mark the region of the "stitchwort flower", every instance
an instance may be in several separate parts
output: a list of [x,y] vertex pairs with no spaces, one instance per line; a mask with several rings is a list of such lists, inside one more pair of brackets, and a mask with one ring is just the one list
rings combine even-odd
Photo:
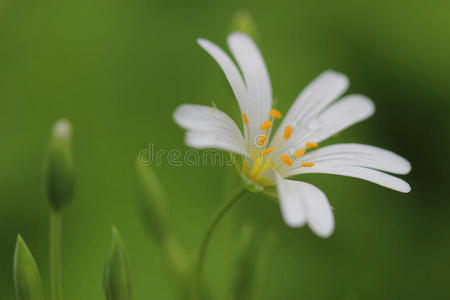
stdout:
[[[250,37],[240,32],[234,32],[228,38],[228,45],[240,69],[223,50],[208,40],[199,39],[197,43],[217,61],[229,82],[239,105],[243,124],[242,131],[230,117],[223,112],[213,107],[198,105],[182,105],[174,112],[174,118],[177,124],[187,130],[185,140],[186,144],[195,148],[217,148],[236,154],[242,158],[237,167],[245,182],[255,190],[262,191],[276,185],[276,194],[280,203],[281,213],[286,224],[292,227],[300,227],[306,224],[319,236],[328,237],[334,231],[334,219],[330,205],[324,193],[309,183],[287,179],[295,175],[310,173],[321,173],[348,176],[363,179],[406,194],[411,189],[407,182],[388,173],[407,174],[412,167],[407,160],[392,152],[372,146],[352,143],[331,145],[316,149],[319,143],[348,127],[369,117],[374,113],[374,103],[366,96],[355,94],[342,97],[349,84],[348,78],[343,74],[333,71],[326,71],[313,80],[299,95],[284,118],[280,112],[273,107],[272,88],[267,69],[259,50]],[[281,121],[273,135],[274,122]]]

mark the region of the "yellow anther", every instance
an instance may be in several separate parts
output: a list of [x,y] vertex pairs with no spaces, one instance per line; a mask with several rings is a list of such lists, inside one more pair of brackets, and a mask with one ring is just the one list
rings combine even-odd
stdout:
[[275,109],[271,109],[269,113],[272,118],[275,119],[279,119],[283,116],[282,115],[279,111]]
[[244,124],[248,125],[249,123],[249,121],[247,115],[244,113],[242,113],[242,117],[243,117]]
[[268,135],[264,134],[260,136],[257,142],[258,147],[259,146],[263,146],[267,141],[267,136]]
[[318,144],[316,143],[308,142],[305,144],[307,146],[305,147],[309,149],[318,147]]
[[313,167],[314,165],[314,163],[310,162],[302,162],[301,165],[303,167]]
[[266,121],[262,123],[260,127],[261,130],[266,130],[272,127],[272,123],[273,125],[272,121]]
[[265,155],[270,153],[274,151],[275,149],[275,147],[271,147],[269,148],[268,148],[262,151],[262,154]]
[[302,149],[298,150],[294,153],[294,156],[296,159],[302,156],[306,153],[306,150]]
[[284,139],[289,139],[291,137],[292,133],[292,127],[288,125],[288,126],[285,127],[284,134]]
[[293,163],[290,157],[286,154],[282,154],[280,157],[281,161],[286,165],[288,166],[292,166],[293,164]]

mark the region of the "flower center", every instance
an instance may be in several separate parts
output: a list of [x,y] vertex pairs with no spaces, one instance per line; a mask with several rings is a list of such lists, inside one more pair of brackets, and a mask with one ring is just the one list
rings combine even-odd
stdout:
[[[268,147],[268,142],[270,134],[270,129],[272,128],[274,120],[282,117],[281,113],[277,110],[271,109],[269,113],[272,119],[263,122],[260,126],[262,133],[256,141],[257,148],[256,153],[250,153],[252,160],[252,164],[243,166],[243,172],[251,180],[260,184],[264,185],[264,180],[260,176],[268,169],[275,169],[283,165],[290,167],[294,166],[294,164],[299,163],[303,167],[313,167],[315,163],[300,161],[298,160],[306,153],[307,149],[310,149],[318,147],[318,143],[309,142],[305,143],[305,148],[295,151],[293,155],[289,155],[285,153],[279,155],[273,152],[277,149],[274,147]],[[291,137],[294,129],[289,125],[284,128],[281,146],[283,146]],[[246,114],[242,114],[244,124],[248,126],[250,122]]]

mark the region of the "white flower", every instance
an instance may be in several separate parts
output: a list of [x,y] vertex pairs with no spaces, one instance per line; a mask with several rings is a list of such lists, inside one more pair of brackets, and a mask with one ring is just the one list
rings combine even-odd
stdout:
[[228,38],[228,45],[240,69],[235,64],[223,50],[208,40],[199,39],[198,43],[217,61],[228,79],[239,105],[242,114],[243,132],[229,116],[216,108],[198,105],[181,105],[174,114],[174,118],[178,125],[187,130],[186,144],[195,148],[216,148],[239,154],[243,159],[240,171],[244,178],[258,186],[267,187],[276,185],[277,195],[280,200],[281,212],[286,224],[293,227],[299,227],[307,224],[318,236],[327,237],[334,231],[334,220],[331,207],[324,193],[314,186],[308,183],[286,179],[292,176],[307,173],[326,173],[360,178],[406,194],[411,189],[407,182],[386,173],[405,174],[412,168],[409,162],[395,153],[375,147],[361,144],[339,144],[328,146],[309,152],[308,150],[317,147],[320,142],[348,127],[371,116],[374,112],[374,103],[364,95],[350,95],[340,98],[347,89],[349,82],[345,75],[334,71],[326,71],[319,76],[302,91],[279,126],[271,139],[271,130],[275,121],[281,118],[281,113],[272,108],[272,89],[266,66],[258,49],[250,37],[242,33],[233,33]]

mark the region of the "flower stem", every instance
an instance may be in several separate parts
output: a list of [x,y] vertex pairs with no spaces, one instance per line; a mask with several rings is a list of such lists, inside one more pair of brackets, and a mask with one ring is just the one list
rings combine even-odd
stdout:
[[62,217],[61,212],[51,209],[50,224],[50,266],[51,278],[52,294],[53,300],[62,300],[61,274],[61,239]]
[[212,234],[219,223],[226,213],[246,194],[247,190],[241,189],[231,197],[227,200],[226,200],[215,214],[211,220],[206,230],[201,243],[197,263],[195,283],[195,299],[201,299],[202,290],[201,287],[201,281],[202,273],[205,257],[206,250],[212,235]]

